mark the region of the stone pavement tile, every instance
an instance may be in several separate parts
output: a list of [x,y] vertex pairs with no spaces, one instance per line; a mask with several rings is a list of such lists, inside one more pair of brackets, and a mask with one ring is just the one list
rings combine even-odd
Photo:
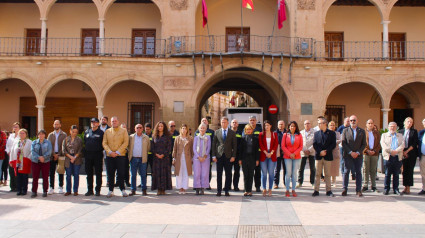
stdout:
[[149,233],[135,233],[131,232],[129,233],[125,233],[125,235],[120,238],[178,238],[179,236],[179,234],[167,234]]
[[62,228],[62,230],[66,230],[81,231],[83,232],[88,231],[92,232],[97,231],[112,231],[117,225],[118,224],[102,223],[95,223],[77,222],[73,222],[68,225]]
[[102,232],[96,231],[76,231],[71,234],[72,235],[67,236],[67,238],[119,238],[123,236],[124,236],[125,233],[119,232],[110,232],[106,231]]
[[293,208],[291,203],[288,199],[280,197],[271,197],[273,198],[268,198],[266,199],[267,209],[268,214],[270,223],[272,225],[301,225],[301,223],[298,218],[298,217]]
[[17,234],[23,231],[25,229],[15,228],[0,228],[0,238],[5,238],[12,237],[12,236]]
[[164,229],[163,233],[166,234],[170,233],[187,234],[216,234],[217,228],[217,226],[203,225],[178,225],[170,224]]
[[[24,221],[18,220],[14,220],[0,219],[0,229],[8,228],[17,226],[17,225],[22,223]],[[2,216],[4,216],[3,213]]]
[[266,201],[263,197],[259,197],[255,196],[251,198],[243,198],[242,202],[239,221],[239,225],[270,225],[269,217],[267,213],[268,210]]
[[112,231],[117,232],[139,233],[143,233],[160,234],[163,232],[166,227],[166,225],[154,224],[117,224],[113,229]]
[[66,237],[72,233],[74,231],[69,231],[53,230],[38,228],[40,229],[26,229],[21,232],[20,232],[15,235],[11,237],[16,238],[41,238],[39,237],[48,238],[59,238]]
[[219,235],[236,235],[238,231],[238,226],[234,225],[230,226],[223,225],[225,226],[217,226],[216,234]]
[[68,221],[62,221],[59,219],[55,221],[46,221],[48,220],[40,221],[24,221],[20,224],[15,227],[17,228],[31,229],[48,230],[59,230],[66,226],[70,224],[70,222]]
[[180,238],[236,238],[236,235],[218,235],[202,234],[181,234],[177,237]]

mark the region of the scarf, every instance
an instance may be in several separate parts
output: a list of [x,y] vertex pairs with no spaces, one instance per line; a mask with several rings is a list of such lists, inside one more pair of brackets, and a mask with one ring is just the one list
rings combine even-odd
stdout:
[[[203,157],[206,153],[206,144],[208,140],[208,138],[206,134],[205,133],[202,137],[201,134],[198,135],[199,140],[197,144],[197,153],[201,155],[200,157]],[[202,152],[201,154],[200,150],[200,143],[202,143],[203,141]]]
[[23,143],[20,139],[18,143],[17,160],[17,169],[22,170],[23,168],[23,160],[24,156],[23,154],[23,150],[25,146],[26,140],[23,141]]

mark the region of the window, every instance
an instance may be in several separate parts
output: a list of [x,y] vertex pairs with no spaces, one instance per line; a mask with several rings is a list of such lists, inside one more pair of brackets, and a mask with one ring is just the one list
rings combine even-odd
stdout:
[[99,29],[82,29],[82,33],[81,46],[82,44],[81,50],[81,54],[86,56],[93,55],[98,55],[99,53]]
[[344,33],[342,32],[325,32],[325,52],[326,58],[327,60],[338,61],[342,61],[344,56]]
[[146,123],[153,123],[154,119],[154,103],[146,103],[138,102],[140,103],[134,102],[129,102],[128,109],[128,114],[129,112],[128,119],[129,117],[128,128],[132,134],[133,133],[135,132],[134,127],[136,124],[140,124],[144,125]]
[[404,33],[389,33],[389,57],[393,60],[404,60],[405,58],[405,50],[406,38],[406,34]]
[[240,52],[243,48],[243,51],[248,52],[249,52],[250,48],[250,28],[248,27],[244,27],[243,30],[243,35],[241,35],[241,28],[235,27],[227,27],[226,30],[226,52]]
[[327,122],[333,121],[336,123],[336,127],[338,127],[343,124],[344,119],[345,115],[345,105],[326,105],[326,107],[325,118],[329,121]]
[[[36,55],[40,54],[41,42],[41,29],[26,29],[25,51],[25,55]],[[47,35],[47,31],[46,29],[46,33]]]
[[132,34],[132,55],[135,56],[154,56],[155,54],[155,45],[156,41],[155,38],[156,34],[156,30],[154,29],[133,29]]

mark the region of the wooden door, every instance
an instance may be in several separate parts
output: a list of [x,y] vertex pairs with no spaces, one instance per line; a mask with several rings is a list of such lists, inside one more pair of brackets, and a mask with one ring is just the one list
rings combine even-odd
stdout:
[[345,105],[326,105],[326,107],[325,118],[329,121],[327,122],[333,121],[336,123],[336,127],[338,127],[343,124],[343,123],[345,116]]
[[344,56],[344,33],[342,32],[325,32],[325,53],[327,60],[338,61],[342,61]]
[[154,104],[152,103],[129,103],[129,108],[130,118],[128,128],[132,134],[133,133],[135,132],[134,127],[136,124],[140,124],[144,125],[146,123],[153,123],[154,108]]
[[133,29],[132,34],[132,55],[135,56],[153,56],[155,55],[156,31],[155,29]]
[[243,51],[248,52],[249,52],[250,48],[250,28],[248,27],[244,27],[243,30],[243,35],[241,35],[241,28],[235,27],[227,27],[226,30],[226,52],[240,52],[243,47]]
[[81,52],[82,56],[98,55],[99,53],[99,29],[82,29]]
[[25,54],[28,55],[38,55],[40,52],[41,32],[41,29],[26,29],[25,51]]
[[405,58],[405,50],[406,38],[406,34],[404,33],[389,33],[389,57],[393,60],[404,60]]

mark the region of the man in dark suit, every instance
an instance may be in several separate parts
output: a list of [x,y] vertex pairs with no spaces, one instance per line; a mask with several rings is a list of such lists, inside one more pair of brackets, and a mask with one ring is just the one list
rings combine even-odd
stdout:
[[347,196],[347,192],[349,179],[349,172],[352,166],[356,174],[356,194],[359,198],[363,196],[361,191],[362,187],[362,175],[361,171],[363,163],[363,151],[366,146],[366,136],[365,131],[357,126],[357,118],[354,114],[350,118],[350,127],[344,128],[342,136],[343,155],[344,161],[343,184],[343,189],[342,196]]
[[315,152],[315,160],[316,174],[313,197],[318,196],[319,194],[320,183],[320,179],[322,172],[323,167],[325,177],[326,187],[326,195],[331,197],[335,197],[334,196],[331,190],[331,184],[330,173],[331,163],[333,160],[333,151],[336,146],[336,136],[335,132],[328,129],[327,126],[328,123],[326,119],[322,118],[318,122],[320,131],[315,132],[314,135],[313,145]]
[[221,117],[221,126],[222,128],[215,131],[212,146],[212,157],[213,161],[217,163],[217,196],[221,196],[222,183],[222,179],[223,167],[225,171],[225,186],[224,188],[225,192],[225,196],[230,196],[229,191],[231,187],[232,177],[232,164],[235,160],[237,153],[237,144],[236,133],[228,128],[229,122],[228,117]]

